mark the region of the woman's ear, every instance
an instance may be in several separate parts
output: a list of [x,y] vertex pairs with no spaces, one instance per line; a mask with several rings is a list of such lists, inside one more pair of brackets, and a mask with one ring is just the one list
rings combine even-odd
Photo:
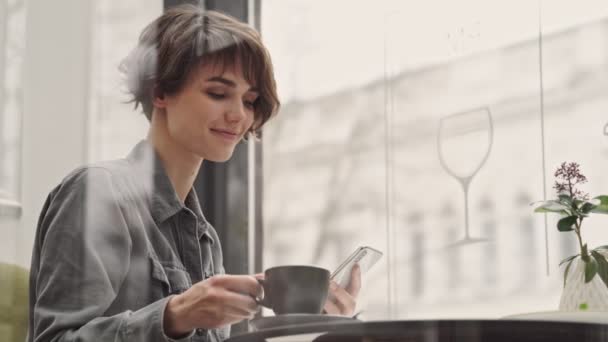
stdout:
[[167,104],[167,98],[165,94],[157,87],[155,87],[153,91],[153,96],[152,103],[154,107],[163,109],[166,108]]

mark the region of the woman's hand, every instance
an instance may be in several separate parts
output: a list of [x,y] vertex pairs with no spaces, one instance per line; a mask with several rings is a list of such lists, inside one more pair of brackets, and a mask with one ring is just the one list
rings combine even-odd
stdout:
[[356,307],[356,299],[359,293],[361,286],[361,274],[359,265],[356,263],[351,272],[351,278],[349,283],[346,288],[341,288],[336,282],[332,281],[330,283],[330,288],[329,295],[324,307],[324,310],[327,314],[351,316],[353,315]]
[[262,289],[258,282],[253,276],[233,275],[218,275],[197,283],[181,294],[173,296],[169,301],[165,309],[164,324],[165,333],[171,337],[186,335],[196,328],[212,329],[252,318],[259,308],[254,299],[262,294]]

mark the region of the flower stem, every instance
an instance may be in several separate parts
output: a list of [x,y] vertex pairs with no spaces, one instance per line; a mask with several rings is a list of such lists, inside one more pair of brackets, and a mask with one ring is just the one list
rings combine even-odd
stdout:
[[582,226],[583,217],[581,217],[576,221],[575,226],[575,232],[577,236],[581,253],[581,258],[585,261],[587,261],[589,257],[587,252],[583,245],[582,240],[581,226]]

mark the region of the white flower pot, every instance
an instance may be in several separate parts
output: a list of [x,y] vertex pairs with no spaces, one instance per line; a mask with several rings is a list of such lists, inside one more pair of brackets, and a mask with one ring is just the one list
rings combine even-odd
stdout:
[[597,273],[589,283],[585,283],[584,277],[585,263],[578,256],[572,263],[567,277],[565,286],[562,292],[559,308],[562,311],[608,311],[608,288]]

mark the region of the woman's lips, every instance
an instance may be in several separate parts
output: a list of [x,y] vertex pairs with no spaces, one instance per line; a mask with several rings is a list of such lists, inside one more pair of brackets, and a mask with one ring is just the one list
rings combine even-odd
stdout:
[[215,135],[227,141],[232,142],[237,141],[239,136],[238,134],[228,130],[215,129],[211,129],[211,132]]

